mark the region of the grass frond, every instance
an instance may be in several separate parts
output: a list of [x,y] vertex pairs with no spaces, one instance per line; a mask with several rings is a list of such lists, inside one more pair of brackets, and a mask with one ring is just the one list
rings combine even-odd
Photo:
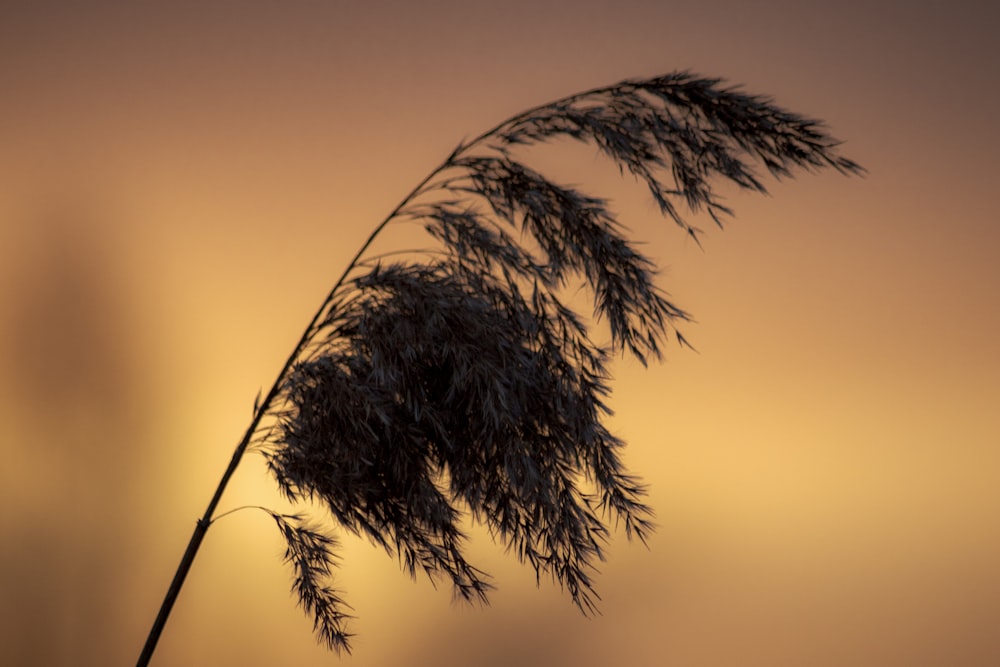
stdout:
[[[450,581],[458,598],[487,601],[489,576],[466,561],[463,551],[466,512],[541,577],[550,575],[585,613],[596,612],[595,565],[601,561],[611,525],[644,542],[654,527],[644,485],[621,463],[622,442],[606,429],[612,355],[630,355],[644,363],[659,358],[669,337],[688,344],[678,326],[692,318],[658,287],[655,263],[638,251],[604,199],[557,183],[513,153],[562,136],[592,144],[621,170],[644,184],[663,215],[697,240],[698,230],[686,223],[685,212],[706,211],[718,225],[732,213],[715,194],[719,181],[762,194],[767,189],[759,170],[782,179],[801,169],[831,168],[845,174],[863,173],[862,167],[840,155],[822,123],[783,110],[767,98],[750,95],[717,81],[682,72],[592,90],[523,112],[471,141],[464,141],[379,225],[333,289],[281,377],[269,413],[278,423],[262,449],[282,492],[293,501],[319,501],[344,529],[365,536],[397,557],[405,571]],[[347,648],[345,603],[321,581],[329,575],[335,541],[291,518],[274,515],[286,540],[300,604],[315,617],[317,634],[329,647]],[[420,222],[438,248],[363,258],[368,243],[392,220]],[[609,325],[610,343],[594,343],[585,317],[562,302],[561,291],[577,283],[589,289],[595,318]]]

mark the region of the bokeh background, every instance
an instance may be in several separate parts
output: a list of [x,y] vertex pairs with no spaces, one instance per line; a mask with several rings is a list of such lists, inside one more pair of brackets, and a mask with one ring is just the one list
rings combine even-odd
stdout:
[[[364,542],[346,538],[337,582],[355,608],[355,653],[338,658],[319,647],[290,595],[278,532],[262,512],[239,511],[212,527],[160,643],[157,665],[430,665],[911,666],[1000,664],[1000,270],[995,206],[999,51],[993,3],[877,0],[867,3],[586,1],[296,2],[13,2],[0,10],[0,663],[7,665],[125,665],[134,663],[179,556],[250,416],[257,388],[267,388],[313,311],[367,233],[454,145],[528,106],[624,78],[686,69],[727,78],[803,114],[823,118],[870,173],[864,180],[824,172],[773,185],[771,198],[730,194],[738,217],[722,232],[710,228],[702,251],[659,216],[639,185],[621,180],[588,149],[547,157],[555,179],[592,182],[664,267],[663,285],[699,321],[685,330],[699,352],[673,348],[661,366],[617,365],[614,429],[630,443],[626,462],[650,484],[659,527],[647,550],[616,535],[598,581],[604,615],[585,620],[552,584],[536,588],[533,574],[478,534],[469,550],[500,587],[485,610],[452,603],[449,591],[407,579],[394,561]],[[251,456],[235,477],[221,508],[277,502],[260,458]]]

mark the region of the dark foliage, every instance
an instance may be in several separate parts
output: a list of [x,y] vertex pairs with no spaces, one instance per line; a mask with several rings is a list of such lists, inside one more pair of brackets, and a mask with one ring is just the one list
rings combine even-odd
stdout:
[[[456,149],[371,235],[395,220],[419,220],[440,248],[393,263],[360,260],[367,243],[330,295],[278,382],[277,400],[260,408],[278,418],[277,428],[261,445],[280,487],[290,499],[320,501],[342,527],[369,538],[400,558],[406,570],[449,580],[460,598],[487,600],[487,576],[464,559],[461,523],[469,514],[539,573],[560,582],[584,612],[594,610],[593,566],[601,558],[609,523],[622,523],[628,535],[644,539],[651,528],[642,485],[622,468],[620,441],[606,429],[609,357],[627,352],[642,361],[658,357],[669,334],[684,342],[675,325],[689,318],[654,285],[655,266],[633,247],[603,200],[557,184],[518,160],[513,149],[563,136],[590,143],[646,185],[665,216],[696,237],[678,209],[706,210],[716,222],[730,211],[717,201],[712,182],[721,178],[748,190],[765,191],[754,166],[781,178],[798,167],[860,172],[858,165],[835,154],[835,144],[819,123],[779,109],[770,102],[688,74],[675,74],[593,90],[524,112]],[[276,516],[287,542],[299,600],[315,617],[318,634],[330,647],[347,647],[342,600],[321,582],[330,574],[333,541],[314,531]],[[560,301],[561,292],[580,283],[591,289],[595,318],[609,326],[610,343],[599,346],[589,337],[586,320]]]

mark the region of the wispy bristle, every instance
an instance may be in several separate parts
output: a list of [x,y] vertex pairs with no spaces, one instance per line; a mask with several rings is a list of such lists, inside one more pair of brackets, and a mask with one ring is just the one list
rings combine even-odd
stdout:
[[[668,338],[687,344],[677,325],[691,318],[657,287],[655,264],[636,250],[603,199],[558,184],[512,156],[511,146],[529,146],[563,136],[595,144],[606,157],[644,183],[662,213],[695,239],[699,231],[685,221],[684,211],[705,210],[718,224],[731,213],[715,196],[715,180],[728,181],[746,190],[766,191],[755,166],[781,178],[799,169],[830,167],[848,174],[864,170],[834,152],[837,144],[819,124],[709,79],[678,73],[589,91],[524,112],[458,148],[377,227],[368,242],[393,220],[419,220],[441,248],[414,254],[409,261],[354,261],[332,292],[280,380],[279,401],[268,407],[280,425],[262,448],[284,494],[292,500],[319,500],[342,527],[367,537],[399,557],[404,569],[450,580],[459,598],[487,601],[488,577],[465,560],[461,527],[466,510],[538,574],[554,578],[584,612],[595,612],[594,565],[602,559],[609,524],[623,525],[627,535],[645,541],[653,526],[642,483],[624,468],[619,454],[624,444],[606,429],[609,357],[627,353],[642,361],[659,357]],[[317,633],[329,647],[348,647],[342,598],[319,582],[328,574],[335,543],[315,530],[276,514],[296,576],[294,588],[303,606],[314,615]],[[609,345],[592,342],[584,318],[560,301],[560,291],[575,281],[590,289],[596,318],[610,327]]]

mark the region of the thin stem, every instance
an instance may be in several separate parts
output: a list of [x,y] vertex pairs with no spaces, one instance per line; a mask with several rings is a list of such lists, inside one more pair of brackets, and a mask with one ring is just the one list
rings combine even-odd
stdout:
[[[295,349],[289,357],[264,401],[260,404],[249,427],[237,447],[202,517],[197,524],[149,633],[142,652],[137,663],[137,667],[146,667],[149,663],[160,636],[208,528],[211,524],[217,506],[230,479],[235,471],[261,420],[270,404],[278,394],[281,383],[307,339],[307,335],[303,335]],[[310,329],[318,317],[319,313],[310,324]]]
[[276,514],[268,508],[257,505],[244,505],[226,511],[216,516],[212,520],[212,524],[227,516],[246,509],[257,509],[272,515]]

